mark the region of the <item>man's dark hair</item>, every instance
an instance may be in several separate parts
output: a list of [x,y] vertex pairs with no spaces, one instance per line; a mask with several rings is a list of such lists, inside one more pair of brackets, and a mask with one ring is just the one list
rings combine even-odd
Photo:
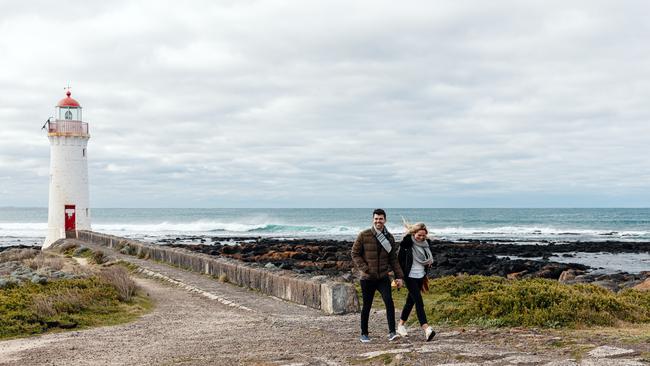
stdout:
[[385,219],[386,217],[386,212],[382,209],[375,209],[373,212],[373,216],[375,215],[379,215],[384,216]]

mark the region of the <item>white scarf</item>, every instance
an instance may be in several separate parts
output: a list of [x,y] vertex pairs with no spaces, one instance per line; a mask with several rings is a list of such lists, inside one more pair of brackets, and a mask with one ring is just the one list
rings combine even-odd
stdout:
[[[380,243],[385,250],[389,253],[391,252],[392,248],[390,241],[387,239],[383,232],[381,232],[376,230],[374,226],[371,229],[373,233]],[[384,231],[388,234],[388,232],[384,227]]]
[[414,244],[412,248],[414,261],[415,261],[425,266],[429,265],[433,263],[432,253],[431,252],[427,241],[425,240],[420,242],[415,239],[413,235],[411,237]]

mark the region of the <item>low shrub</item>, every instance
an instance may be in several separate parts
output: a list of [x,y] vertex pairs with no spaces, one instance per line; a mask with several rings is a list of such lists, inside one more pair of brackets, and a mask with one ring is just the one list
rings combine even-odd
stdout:
[[92,315],[103,312],[117,312],[118,303],[116,290],[111,286],[96,279],[50,281],[44,285],[26,283],[16,287],[0,291],[0,339],[19,335],[40,333],[53,328],[58,328],[59,323],[69,325],[74,324],[78,326],[93,324]]
[[10,262],[17,261],[19,262],[24,260],[34,258],[42,252],[36,249],[19,249],[13,248],[15,249],[10,249],[0,252],[0,263]]
[[117,290],[118,298],[122,301],[130,301],[137,291],[137,285],[130,277],[128,271],[123,266],[115,265],[104,269],[100,273],[100,277],[107,283],[113,286]]
[[107,262],[108,260],[108,258],[105,252],[100,250],[97,250],[96,252],[95,250],[90,258],[97,264],[102,264]]
[[137,248],[133,246],[126,244],[121,248],[120,247],[119,252],[123,254],[130,255],[136,255],[137,253]]
[[49,269],[57,271],[61,270],[64,266],[65,262],[61,257],[42,252],[33,258],[25,261],[25,264],[29,267],[34,270],[43,269]]
[[[489,327],[541,327],[548,328],[590,326],[612,326],[619,322],[644,323],[650,322],[650,292],[643,292],[629,289],[616,293],[595,285],[584,284],[568,285],[547,279],[508,280],[501,277],[472,276],[462,275],[445,277],[430,280],[430,292],[423,294],[428,320],[433,323],[459,325],[475,325]],[[394,291],[396,307],[403,307],[408,291]],[[381,300],[376,298],[376,305],[382,306]],[[413,313],[411,320],[416,321]]]
[[136,265],[132,263],[121,260],[118,261],[114,263],[116,264],[113,265],[118,265],[125,268],[129,272],[134,272],[140,268]]
[[130,301],[124,301],[116,285],[101,275],[83,279],[66,279],[50,281],[45,284],[35,284],[28,282],[22,284],[0,289],[0,339],[41,333],[55,329],[83,328],[88,326],[107,325],[129,321],[142,314],[151,308],[151,301],[144,297],[131,295]]
[[79,244],[72,242],[68,242],[66,241],[59,245],[55,246],[52,247],[52,249],[67,256],[73,256],[74,252],[79,248]]
[[73,251],[72,256],[77,257],[82,257],[89,258],[93,253],[91,249],[86,247],[78,247]]

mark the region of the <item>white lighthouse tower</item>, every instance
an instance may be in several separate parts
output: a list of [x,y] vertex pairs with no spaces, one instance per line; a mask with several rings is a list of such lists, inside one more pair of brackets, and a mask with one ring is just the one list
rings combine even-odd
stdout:
[[71,97],[71,93],[68,88],[66,97],[59,101],[56,107],[55,121],[48,121],[48,137],[51,145],[48,221],[48,229],[47,236],[42,248],[45,249],[58,239],[69,237],[76,237],[76,230],[91,230],[87,158],[87,144],[90,137],[87,123],[82,122],[82,109],[79,103]]

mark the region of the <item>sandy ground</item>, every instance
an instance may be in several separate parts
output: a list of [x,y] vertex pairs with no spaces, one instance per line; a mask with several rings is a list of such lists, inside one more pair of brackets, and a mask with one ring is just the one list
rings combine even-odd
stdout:
[[327,316],[318,311],[286,302],[199,275],[155,263],[148,263],[134,258],[132,262],[148,267],[136,279],[141,288],[155,300],[156,306],[152,312],[129,324],[38,336],[0,342],[0,365],[294,365],[402,364],[413,365],[646,365],[650,349],[647,344],[616,346],[621,348],[602,348],[602,340],[597,339],[585,344],[565,340],[553,333],[519,330],[492,331],[482,330],[442,329],[432,342],[425,343],[419,330],[411,329],[413,335],[390,343],[384,338],[387,332],[384,311],[374,312],[371,317],[372,344],[361,344],[358,340],[359,315]]

